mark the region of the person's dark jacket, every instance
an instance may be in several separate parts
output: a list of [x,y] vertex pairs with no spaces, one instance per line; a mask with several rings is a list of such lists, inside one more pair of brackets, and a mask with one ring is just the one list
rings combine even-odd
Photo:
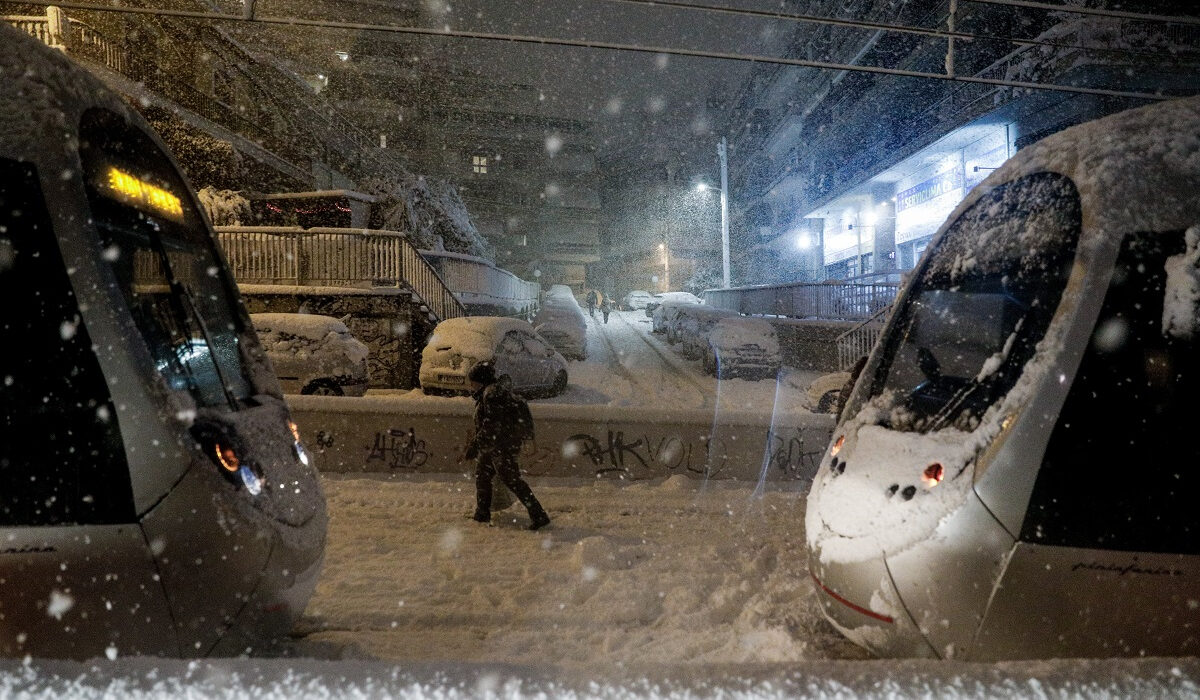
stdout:
[[498,452],[517,452],[524,441],[534,437],[532,417],[525,400],[513,393],[508,382],[501,380],[485,386],[474,394],[476,405],[474,417],[474,433],[466,449],[465,458],[472,459],[482,454]]

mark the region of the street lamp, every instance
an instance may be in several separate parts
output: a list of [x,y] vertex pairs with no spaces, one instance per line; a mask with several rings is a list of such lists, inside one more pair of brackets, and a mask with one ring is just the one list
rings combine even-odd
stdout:
[[664,234],[664,242],[659,243],[658,246],[659,251],[663,253],[663,265],[664,269],[663,282],[663,291],[670,291],[670,275],[669,260],[670,252]]

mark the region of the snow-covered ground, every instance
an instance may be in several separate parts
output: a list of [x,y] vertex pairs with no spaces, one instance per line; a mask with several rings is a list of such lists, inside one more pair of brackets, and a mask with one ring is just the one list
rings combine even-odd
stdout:
[[533,486],[555,520],[548,529],[533,534],[523,529],[520,507],[501,513],[495,528],[466,521],[472,483],[463,475],[325,478],[331,518],[326,563],[317,591],[285,657],[188,661],[147,658],[99,659],[84,663],[37,660],[0,661],[0,697],[49,698],[700,698],[976,698],[981,697],[1094,698],[1200,698],[1200,659],[1058,660],[993,664],[868,659],[821,621],[802,552],[804,495],[795,483],[773,484],[758,498],[747,483],[694,481],[676,475],[660,482],[534,480]]

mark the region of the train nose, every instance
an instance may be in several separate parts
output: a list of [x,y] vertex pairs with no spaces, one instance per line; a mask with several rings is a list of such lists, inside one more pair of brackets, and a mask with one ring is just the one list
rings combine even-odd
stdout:
[[822,561],[820,545],[809,545],[809,569],[816,588],[822,612],[828,621],[847,639],[881,657],[937,658],[935,654],[904,609],[886,566],[883,555],[856,561]]
[[943,516],[956,510],[970,491],[970,479],[963,476],[970,456],[951,436],[937,439],[894,431],[875,425],[856,425],[837,437],[814,482],[805,517],[810,571],[816,583],[823,613],[838,630],[852,641],[883,657],[937,657],[906,611],[884,558],[906,550],[931,537]]

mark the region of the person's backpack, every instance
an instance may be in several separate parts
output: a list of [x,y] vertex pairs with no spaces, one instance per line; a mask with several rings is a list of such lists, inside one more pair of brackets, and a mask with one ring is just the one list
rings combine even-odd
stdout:
[[533,419],[527,403],[519,398],[514,397],[514,436],[521,442],[534,439],[534,430]]

